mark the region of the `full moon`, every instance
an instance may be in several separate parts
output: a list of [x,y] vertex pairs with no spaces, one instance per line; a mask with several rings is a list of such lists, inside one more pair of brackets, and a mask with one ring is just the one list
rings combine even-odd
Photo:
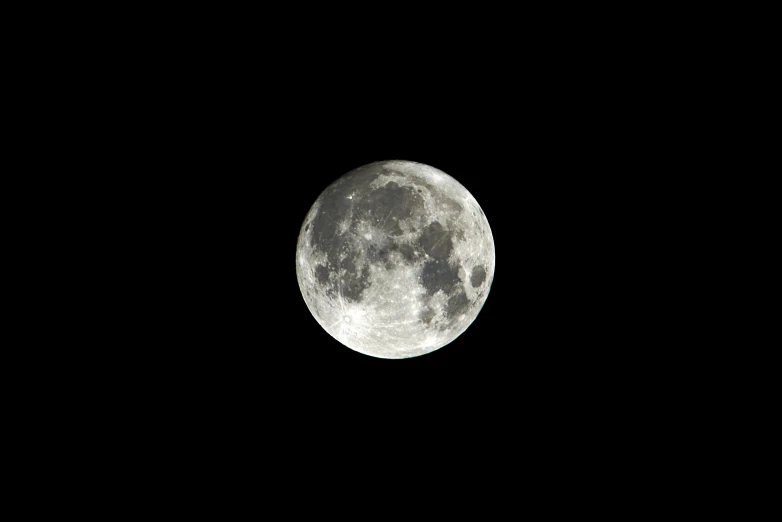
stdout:
[[330,185],[321,193],[306,216],[298,238],[296,267],[298,283],[307,306],[318,323],[340,343],[358,352],[379,358],[398,359],[420,356],[443,347],[461,335],[477,317],[487,298],[494,275],[495,257],[493,237],[487,219],[475,198],[454,178],[431,166],[409,161],[381,161],[362,166],[346,174]]

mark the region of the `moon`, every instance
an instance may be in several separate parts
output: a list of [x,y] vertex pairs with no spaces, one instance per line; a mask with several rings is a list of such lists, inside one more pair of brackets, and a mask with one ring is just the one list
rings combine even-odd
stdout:
[[359,167],[341,177],[323,191],[312,206],[303,222],[297,242],[296,268],[299,287],[309,310],[326,332],[352,350],[377,358],[402,359],[430,353],[452,342],[472,324],[486,301],[494,277],[495,253],[493,237],[487,218],[475,198],[454,178],[435,168],[421,163],[394,160],[377,162]]

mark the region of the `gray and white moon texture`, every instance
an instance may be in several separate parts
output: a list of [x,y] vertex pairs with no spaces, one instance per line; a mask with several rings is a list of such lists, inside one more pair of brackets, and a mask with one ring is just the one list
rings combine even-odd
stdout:
[[472,324],[486,301],[494,275],[495,253],[492,233],[487,219],[475,198],[454,178],[431,166],[409,161],[381,161],[362,166],[342,176],[321,193],[306,216],[298,238],[296,267],[299,286],[307,306],[318,323],[334,338],[355,351],[378,358],[399,359],[414,357],[435,351],[453,341]]

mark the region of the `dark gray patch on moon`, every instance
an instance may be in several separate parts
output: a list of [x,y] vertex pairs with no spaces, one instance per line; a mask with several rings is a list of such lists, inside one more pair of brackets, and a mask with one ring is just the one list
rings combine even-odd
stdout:
[[325,199],[320,210],[315,216],[312,222],[313,230],[311,237],[311,246],[327,254],[334,249],[334,240],[338,230],[338,222],[342,216],[346,215],[349,207],[338,198],[330,198]]
[[379,175],[379,169],[374,166],[369,166],[375,168],[368,168],[359,174],[355,171],[344,176],[333,185],[319,198],[321,202],[321,208],[312,221],[313,230],[312,234],[311,245],[327,255],[338,248],[334,241],[338,231],[339,222],[351,216],[352,212],[353,200],[348,198],[354,193],[359,196],[371,190],[370,185]]
[[441,290],[447,295],[455,285],[459,283],[458,268],[449,265],[446,261],[438,260],[425,262],[422,272],[422,284],[428,295],[432,296]]
[[370,287],[369,276],[369,271],[363,267],[359,267],[356,265],[358,253],[349,249],[346,257],[339,262],[338,266],[341,271],[341,280],[336,289],[341,290],[341,294],[347,299],[353,302],[360,302],[362,292]]
[[470,280],[472,287],[478,287],[485,281],[486,275],[485,269],[482,265],[478,265],[473,268]]
[[389,250],[382,246],[370,245],[367,250],[366,255],[368,261],[372,264],[386,264],[389,260]]
[[436,259],[447,259],[453,247],[452,239],[448,231],[438,222],[434,221],[425,227],[422,232],[419,241],[426,254]]
[[405,261],[409,262],[413,262],[415,259],[415,252],[412,246],[408,244],[402,244],[398,246],[394,245],[394,249],[399,251],[402,255]]
[[362,269],[358,274],[354,274],[345,280],[341,287],[342,296],[347,299],[353,302],[360,302],[363,291],[367,289],[370,285],[369,280],[369,270]]
[[341,292],[344,297],[354,302],[360,301],[362,292],[370,285],[368,271],[356,267],[358,253],[350,243],[349,234],[340,232],[340,223],[348,221],[353,225],[354,199],[359,200],[362,196],[373,192],[370,185],[379,176],[380,172],[376,165],[359,173],[349,173],[329,188],[325,197],[321,197],[321,207],[312,220],[311,246],[327,256],[330,265],[344,271],[339,282],[330,281],[320,268],[316,274],[319,282],[326,287],[326,291],[331,295]]
[[317,279],[321,286],[325,286],[329,280],[329,271],[327,267],[323,265],[317,265],[315,269],[315,274]]
[[357,203],[357,214],[368,218],[385,233],[392,236],[400,236],[403,232],[399,225],[399,220],[410,218],[413,214],[415,209],[421,207],[423,203],[422,199],[415,194],[411,188],[401,187],[396,182],[390,182],[385,185],[370,192]]
[[465,312],[466,312],[470,305],[470,302],[464,290],[460,286],[456,293],[449,298],[446,308],[446,315],[452,322]]

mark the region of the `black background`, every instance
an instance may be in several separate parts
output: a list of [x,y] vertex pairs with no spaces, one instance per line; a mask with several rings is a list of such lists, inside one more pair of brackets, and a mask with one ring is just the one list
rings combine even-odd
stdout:
[[[644,509],[691,492],[705,470],[722,479],[725,460],[714,458],[715,433],[731,433],[725,407],[746,410],[736,375],[713,364],[732,361],[745,342],[733,342],[721,353],[706,336],[730,329],[702,302],[724,303],[723,265],[693,254],[707,237],[721,237],[723,226],[700,202],[741,212],[728,197],[708,193],[719,181],[703,159],[722,160],[724,152],[704,127],[725,128],[723,87],[734,75],[723,58],[739,52],[697,32],[705,26],[734,38],[728,23],[710,21],[708,12],[687,13],[555,5],[506,11],[454,5],[427,13],[378,3],[376,13],[292,4],[293,13],[275,13],[268,7],[189,5],[116,11],[40,8],[12,41],[12,57],[26,65],[8,81],[29,96],[8,98],[25,122],[10,133],[25,144],[20,174],[31,186],[30,198],[8,189],[7,200],[23,202],[8,220],[10,232],[30,236],[17,254],[30,257],[30,273],[7,272],[24,289],[30,304],[8,301],[25,318],[20,350],[30,367],[8,364],[9,404],[25,413],[8,424],[33,446],[22,454],[29,472],[63,490],[86,474],[111,492],[130,496],[113,507],[171,498],[178,508],[218,500],[221,512],[246,495],[261,510],[282,501],[290,508],[346,509],[376,498],[371,514],[411,499],[445,507],[520,510],[542,497],[546,509],[621,508],[618,497]],[[300,226],[313,201],[331,182],[358,166],[384,159],[414,160],[440,168],[463,184],[480,203],[493,230],[497,265],[485,306],[472,325],[455,341],[431,354],[405,360],[383,360],[356,353],[331,338],[309,313],[295,279],[295,248]],[[733,245],[715,240],[714,258],[729,259]],[[704,63],[712,63],[717,74],[693,82]],[[732,169],[723,186],[730,186],[746,166]],[[42,223],[34,233],[23,229],[27,221]],[[232,502],[218,498],[222,486]]]
[[[363,440],[382,440],[389,423],[421,433],[445,424],[465,435],[493,424],[492,433],[513,433],[515,424],[568,424],[562,432],[536,432],[542,437],[566,436],[573,428],[625,417],[654,396],[656,388],[644,386],[670,354],[652,349],[661,342],[643,298],[644,288],[654,284],[655,272],[638,266],[656,258],[647,226],[661,214],[641,212],[656,186],[667,183],[656,152],[671,145],[659,125],[665,118],[665,89],[644,66],[643,47],[622,48],[613,41],[567,39],[545,32],[487,31],[475,39],[436,37],[425,44],[417,37],[365,50],[360,39],[296,42],[252,31],[223,31],[214,37],[184,38],[114,56],[93,93],[107,104],[94,123],[97,133],[119,123],[122,133],[106,132],[99,142],[120,188],[103,204],[121,209],[123,226],[106,234],[123,239],[117,253],[105,257],[117,263],[121,290],[110,287],[105,291],[126,297],[122,312],[111,309],[110,334],[123,349],[106,356],[113,370],[102,374],[107,381],[132,379],[128,398],[144,397],[161,419],[211,419],[254,434],[268,425],[278,437],[306,436],[307,430],[278,428],[307,425],[319,433],[358,423]],[[461,182],[480,203],[493,230],[497,263],[491,290],[478,318],[458,339],[431,354],[405,360],[380,360],[350,350],[328,335],[307,310],[295,277],[295,248],[302,220],[321,191],[340,176],[366,163],[389,159],[411,160],[434,166]]]
[[[326,400],[332,409],[380,403],[407,404],[420,413],[455,407],[469,399],[512,407],[524,397],[583,397],[585,393],[602,393],[606,382],[633,380],[635,369],[623,342],[638,343],[637,332],[625,341],[628,310],[623,309],[625,272],[635,252],[625,246],[629,235],[621,210],[632,203],[636,184],[624,168],[635,137],[624,128],[623,118],[605,107],[605,94],[569,88],[576,78],[490,75],[467,79],[468,72],[456,68],[389,71],[378,67],[360,74],[336,70],[279,80],[278,72],[216,84],[210,81],[190,95],[179,95],[175,110],[164,102],[153,105],[164,113],[162,124],[158,117],[142,140],[156,139],[161,150],[145,158],[153,167],[145,179],[157,202],[153,227],[157,257],[151,266],[156,284],[152,306],[162,314],[154,324],[166,335],[155,340],[154,353],[166,379],[172,376],[205,393],[252,394],[260,387],[284,402]],[[413,160],[437,167],[462,182],[482,206],[493,230],[497,259],[493,285],[483,310],[469,329],[449,345],[433,353],[407,360],[381,360],[354,352],[330,337],[311,316],[297,287],[294,249],[303,218],[321,191],[338,177],[363,164],[385,159]]]
[[[64,415],[50,433],[72,431],[81,443],[122,457],[170,487],[180,475],[238,482],[254,495],[265,478],[297,497],[307,484],[410,493],[415,497],[445,474],[470,487],[486,479],[494,496],[513,500],[538,485],[559,498],[558,483],[595,484],[610,455],[617,483],[668,458],[667,448],[682,443],[682,427],[700,411],[704,389],[681,400],[681,384],[700,372],[698,359],[680,348],[699,341],[676,334],[694,306],[668,274],[695,274],[660,226],[679,200],[687,200],[680,174],[698,165],[679,162],[676,152],[689,146],[692,132],[680,109],[700,93],[687,92],[681,74],[658,75],[657,68],[678,66],[655,53],[663,36],[655,26],[648,37],[632,38],[641,23],[631,16],[608,31],[557,5],[549,18],[493,13],[455,25],[439,15],[429,23],[412,16],[395,25],[382,15],[370,24],[320,25],[316,32],[295,16],[287,22],[273,16],[232,14],[221,20],[209,11],[191,23],[194,8],[169,15],[145,14],[123,34],[110,22],[100,25],[106,36],[84,37],[84,49],[50,49],[62,54],[41,93],[55,103],[44,130],[67,145],[40,153],[54,158],[61,185],[82,197],[67,199],[67,215],[81,215],[79,226],[59,222],[66,244],[46,261],[70,287],[49,305],[66,320],[40,328],[55,333],[54,354],[33,352],[60,379],[45,400]],[[492,228],[497,256],[493,284],[480,315],[458,339],[431,354],[404,360],[381,360],[351,351],[326,333],[309,313],[296,281],[295,248],[302,221],[323,188],[355,167],[385,159],[414,160],[443,170],[464,185],[480,203]],[[396,473],[406,477],[388,490],[367,478]],[[684,244],[700,232],[694,227],[673,239]],[[700,57],[679,61],[683,70]],[[338,480],[349,461],[349,479]]]

